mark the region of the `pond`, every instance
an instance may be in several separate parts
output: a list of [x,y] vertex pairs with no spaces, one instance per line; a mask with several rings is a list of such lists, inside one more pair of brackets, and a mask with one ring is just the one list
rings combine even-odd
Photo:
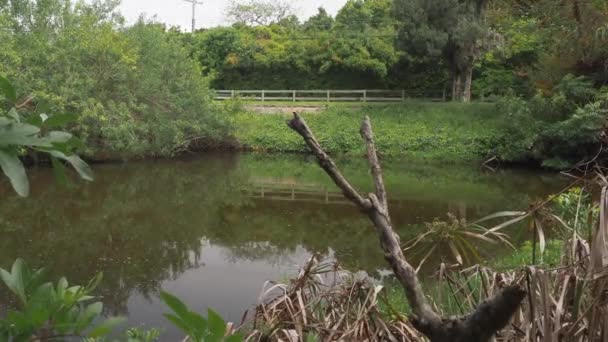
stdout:
[[[34,266],[45,266],[53,281],[63,274],[73,283],[85,283],[97,272],[103,272],[104,278],[97,292],[102,298],[107,314],[127,316],[131,325],[163,328],[163,340],[176,341],[181,335],[161,317],[168,309],[157,300],[161,288],[180,297],[196,311],[205,312],[207,307],[213,307],[228,320],[239,322],[244,312],[255,304],[266,280],[281,281],[292,275],[314,253],[339,261],[344,268],[377,276],[386,268],[375,233],[367,219],[345,200],[310,156],[255,154],[201,154],[188,159],[136,162],[121,164],[94,165],[96,180],[92,184],[75,180],[69,188],[55,183],[51,170],[43,168],[29,171],[33,194],[27,199],[17,199],[5,182],[0,182],[0,267],[7,268],[19,256]],[[393,222],[405,240],[424,231],[424,223],[451,213],[470,221],[501,210],[523,210],[530,203],[560,190],[568,182],[558,175],[529,170],[499,170],[494,172],[473,166],[416,163],[405,160],[384,162],[385,177]],[[372,185],[364,159],[350,158],[337,161],[346,176],[359,188],[369,192]],[[514,229],[509,232],[515,243],[527,238],[526,231]],[[0,308],[10,303],[6,291],[0,289]],[[435,265],[446,256],[438,253],[430,263]],[[505,253],[509,250],[497,248],[491,253]]]

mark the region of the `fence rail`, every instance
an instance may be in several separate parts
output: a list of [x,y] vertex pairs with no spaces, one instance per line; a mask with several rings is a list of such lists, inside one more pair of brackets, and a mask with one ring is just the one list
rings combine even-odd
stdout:
[[262,102],[269,101],[282,101],[301,102],[305,101],[342,102],[403,102],[409,99],[421,99],[429,101],[447,101],[446,90],[432,94],[416,94],[403,90],[369,90],[365,89],[363,90],[215,90],[215,100],[227,100],[237,98]]

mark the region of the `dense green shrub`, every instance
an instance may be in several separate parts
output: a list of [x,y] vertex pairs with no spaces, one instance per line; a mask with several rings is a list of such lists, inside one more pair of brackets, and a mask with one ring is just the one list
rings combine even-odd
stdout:
[[599,150],[606,122],[606,111],[608,104],[608,98],[605,93],[596,91],[588,81],[583,78],[567,75],[554,89],[553,94],[549,96],[537,95],[528,101],[518,97],[505,97],[497,103],[497,111],[502,112],[502,123],[500,127],[501,134],[497,138],[496,153],[502,160],[512,162],[536,162],[546,167],[558,169],[563,169],[596,155]]
[[73,113],[78,115],[78,121],[72,128],[74,132],[87,140],[88,155],[97,156],[101,153],[125,157],[148,156],[166,156],[201,143],[211,142],[226,136],[228,127],[212,101],[212,95],[197,63],[191,59],[179,36],[158,24],[141,21],[125,29],[122,18],[114,13],[116,2],[108,0],[73,4],[67,0],[40,1],[16,0],[8,4],[0,4],[0,37],[3,43],[3,50],[0,54],[0,74],[8,75],[22,89],[49,103],[54,113]]

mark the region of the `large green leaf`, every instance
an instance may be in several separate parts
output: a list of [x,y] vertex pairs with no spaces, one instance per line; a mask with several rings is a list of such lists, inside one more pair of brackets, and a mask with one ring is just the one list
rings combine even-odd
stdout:
[[5,284],[21,301],[24,306],[27,305],[26,290],[26,286],[24,276],[24,261],[21,259],[17,259],[13,264],[10,273],[3,269],[0,269],[0,277]]
[[38,127],[28,124],[15,122],[1,128],[0,129],[0,146],[14,145],[19,146],[29,146],[52,147],[52,143],[49,141],[42,140],[36,135],[41,131]]
[[73,135],[69,133],[60,131],[52,131],[47,134],[49,135],[44,138],[51,140],[49,141],[54,144],[59,144],[66,143],[72,139]]
[[4,129],[7,126],[13,123],[15,121],[7,117],[0,116],[0,129]]
[[163,316],[179,329],[183,332],[188,335],[191,335],[192,333],[190,326],[183,320],[175,315],[166,313],[167,314],[163,314]]
[[85,162],[77,155],[67,155],[62,152],[58,151],[48,151],[53,157],[64,160],[71,164],[72,166],[77,172],[80,176],[82,178],[89,181],[93,181],[94,176],[92,171],[89,165]]
[[212,309],[208,309],[208,328],[210,333],[213,338],[217,339],[221,339],[225,335],[226,331],[226,324],[222,317],[214,311]]
[[160,294],[162,301],[173,310],[176,314],[182,318],[184,318],[188,316],[189,311],[186,305],[178,298],[166,292],[162,291]]
[[61,162],[56,158],[52,156],[50,158],[52,163],[53,171],[54,176],[56,181],[63,186],[67,186],[69,183],[66,172],[64,164]]
[[0,167],[3,171],[6,176],[8,177],[13,188],[20,196],[24,197],[28,196],[29,192],[29,184],[25,170],[24,166],[20,160],[17,155],[11,153],[0,149]]
[[97,318],[101,316],[103,309],[103,304],[100,302],[97,302],[90,304],[86,307],[84,311],[78,319],[79,326],[78,333],[79,333],[86,328],[91,325],[92,322]]
[[14,103],[17,101],[17,97],[15,88],[12,85],[7,79],[1,76],[0,77],[0,90],[5,97],[9,100]]
[[16,109],[17,108],[12,108],[8,111],[7,115],[10,119],[11,118],[16,122],[20,122],[21,120],[19,114]]

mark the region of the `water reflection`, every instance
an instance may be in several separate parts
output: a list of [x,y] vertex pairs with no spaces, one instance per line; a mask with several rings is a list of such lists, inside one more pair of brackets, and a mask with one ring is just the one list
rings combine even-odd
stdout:
[[[189,160],[146,162],[95,166],[96,182],[88,184],[78,183],[68,190],[54,183],[50,170],[40,169],[31,171],[32,197],[25,199],[17,199],[5,184],[0,184],[0,266],[8,267],[16,257],[22,257],[32,264],[46,267],[53,279],[65,274],[72,282],[86,282],[95,272],[104,271],[104,279],[99,289],[109,314],[129,315],[130,323],[167,327],[161,315],[165,310],[156,297],[161,287],[182,297],[195,309],[203,311],[210,305],[232,321],[239,321],[244,310],[254,304],[265,280],[279,280],[291,274],[314,252],[336,258],[347,268],[374,273],[385,267],[376,237],[368,222],[354,207],[344,200],[327,178],[308,157],[269,155],[223,155],[207,154]],[[565,183],[559,177],[523,171],[502,171],[495,174],[469,167],[420,165],[394,161],[384,164],[394,224],[404,238],[415,236],[423,229],[422,223],[450,212],[460,217],[474,219],[498,210],[523,208],[532,200],[557,190]],[[357,186],[369,191],[371,183],[364,160],[340,160],[345,173]],[[170,340],[178,335],[169,327],[164,338]],[[0,303],[9,303],[8,295],[1,291]]]

